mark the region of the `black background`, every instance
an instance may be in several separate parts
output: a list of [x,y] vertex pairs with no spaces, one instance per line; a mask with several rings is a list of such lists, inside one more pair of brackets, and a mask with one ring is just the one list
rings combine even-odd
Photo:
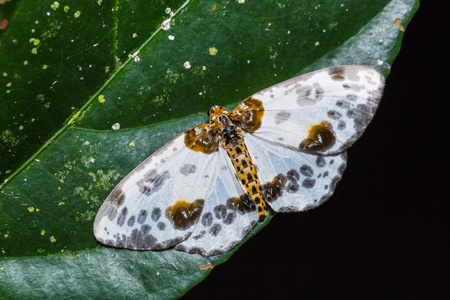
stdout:
[[449,52],[448,17],[439,1],[424,1],[407,28],[400,53],[393,65],[386,85],[385,94],[375,118],[362,137],[348,152],[348,167],[333,196],[319,208],[302,213],[276,215],[269,225],[246,243],[225,263],[216,267],[208,277],[185,295],[185,299],[228,298],[266,299],[273,298],[287,299],[300,298],[396,298],[400,297],[437,299],[450,298],[449,243],[449,196],[450,178],[448,174],[449,110],[449,66],[447,58]]

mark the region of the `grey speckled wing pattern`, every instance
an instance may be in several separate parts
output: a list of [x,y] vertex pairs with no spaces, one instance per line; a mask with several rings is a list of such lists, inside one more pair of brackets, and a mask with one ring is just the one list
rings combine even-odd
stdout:
[[240,243],[257,223],[265,218],[267,206],[278,212],[294,212],[307,210],[322,203],[331,196],[346,166],[346,149],[358,139],[373,117],[381,98],[384,85],[384,76],[373,67],[356,65],[326,68],[285,81],[255,94],[245,100],[234,110],[230,111],[220,106],[214,106],[209,112],[210,123],[196,127],[178,136],[139,165],[114,188],[99,210],[94,223],[94,235],[99,242],[107,246],[137,250],[161,250],[172,249],[209,256],[224,253]]

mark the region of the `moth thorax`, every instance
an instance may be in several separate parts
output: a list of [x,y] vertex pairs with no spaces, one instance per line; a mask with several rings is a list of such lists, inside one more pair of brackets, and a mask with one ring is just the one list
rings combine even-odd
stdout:
[[230,111],[222,106],[218,105],[215,105],[209,109],[208,114],[209,119],[210,123],[216,122],[218,117],[226,113],[230,113]]
[[218,119],[220,126],[221,131],[225,133],[224,131],[229,130],[235,130],[235,127],[233,123],[230,118],[226,115],[221,115]]

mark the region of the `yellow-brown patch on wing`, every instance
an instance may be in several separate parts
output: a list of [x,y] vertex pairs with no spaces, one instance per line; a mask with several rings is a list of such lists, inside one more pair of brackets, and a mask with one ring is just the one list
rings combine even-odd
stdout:
[[238,122],[241,128],[248,132],[252,133],[259,129],[261,125],[264,114],[264,107],[262,101],[251,97],[249,97],[238,105],[233,111],[230,117],[232,121]]
[[336,137],[332,127],[331,123],[327,121],[322,121],[321,123],[311,126],[308,133],[308,138],[303,140],[299,145],[299,149],[308,152],[312,152],[323,151],[329,149],[334,145],[336,141]]
[[167,208],[165,212],[166,217],[171,220],[173,225],[175,229],[185,230],[195,224],[198,220],[201,214],[205,201],[202,199],[198,199],[191,203],[190,203],[184,199],[177,201],[174,205]]
[[196,152],[200,152],[206,154],[210,154],[218,151],[219,140],[217,132],[217,127],[210,124],[205,124],[193,128],[189,130],[185,133],[184,142],[187,147],[192,150]]

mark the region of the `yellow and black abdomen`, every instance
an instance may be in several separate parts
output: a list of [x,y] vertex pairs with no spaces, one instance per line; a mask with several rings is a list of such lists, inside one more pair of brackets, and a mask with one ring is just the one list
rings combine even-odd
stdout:
[[241,137],[240,143],[236,143],[236,139],[233,143],[224,143],[225,149],[232,162],[235,169],[237,175],[241,183],[254,202],[256,204],[259,216],[259,221],[263,221],[266,216],[266,204],[262,196],[261,187],[256,170],[246,146],[242,138]]

